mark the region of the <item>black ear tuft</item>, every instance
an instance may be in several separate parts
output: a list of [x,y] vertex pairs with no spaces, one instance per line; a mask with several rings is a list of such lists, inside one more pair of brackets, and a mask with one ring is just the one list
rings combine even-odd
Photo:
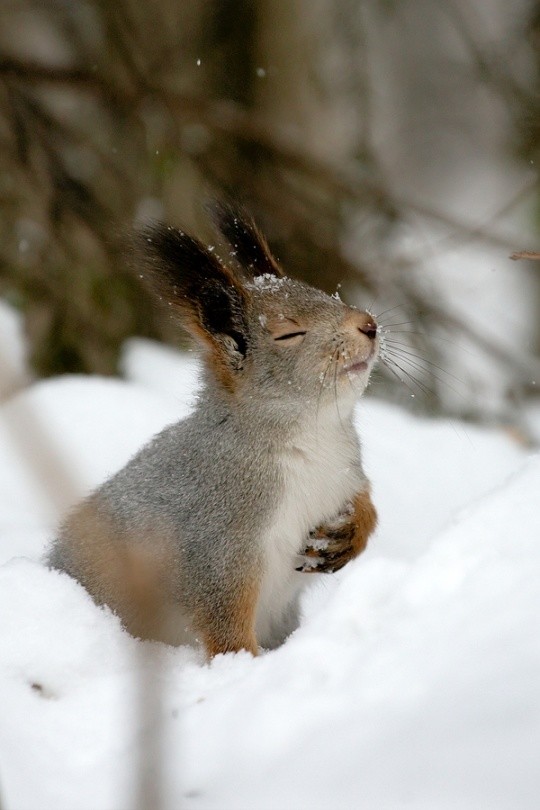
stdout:
[[139,274],[159,297],[182,316],[185,325],[197,338],[216,343],[216,338],[229,337],[247,352],[246,298],[247,293],[230,269],[223,265],[217,257],[197,239],[176,228],[157,223],[144,229],[139,238],[139,246],[144,256],[138,270]]
[[267,274],[282,277],[283,273],[271,253],[266,240],[250,216],[228,204],[216,201],[208,206],[216,226],[227,240],[233,249],[235,257],[242,267],[252,276],[259,276]]

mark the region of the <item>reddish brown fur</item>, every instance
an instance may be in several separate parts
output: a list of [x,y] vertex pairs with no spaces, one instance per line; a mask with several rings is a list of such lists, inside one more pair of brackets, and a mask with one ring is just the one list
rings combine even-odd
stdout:
[[352,545],[353,551],[352,557],[356,557],[366,549],[368,539],[376,527],[377,523],[377,512],[372,502],[370,488],[357,494],[354,500],[354,512],[353,521],[355,528]]
[[[202,326],[196,314],[196,302],[185,300],[176,304],[182,313],[183,324],[197,342],[198,346],[202,347],[206,354],[206,363],[212,370],[215,376],[229,393],[234,393],[237,385],[237,375],[231,365],[231,359],[226,350],[217,337]],[[231,272],[226,268],[222,268],[229,284],[228,276]],[[244,301],[247,297],[247,293],[239,288]]]
[[231,365],[230,360],[223,346],[209,333],[197,324],[189,325],[189,330],[197,340],[199,346],[203,346],[206,351],[206,365],[211,368],[214,375],[228,392],[234,393],[236,389],[238,381],[238,377]]
[[89,591],[98,603],[105,603],[118,615],[126,629],[136,637],[145,639],[168,640],[165,624],[166,613],[172,598],[165,587],[172,559],[171,543],[163,526],[150,530],[142,526],[136,536],[129,536],[107,515],[90,500],[83,503],[68,521],[67,527],[72,539],[70,547],[71,557],[79,580]]
[[[246,311],[249,292],[239,281],[233,271],[199,241],[180,230],[162,226],[143,231],[139,250],[144,247],[144,254],[137,272],[153,292],[174,311],[178,313],[185,328],[208,353],[208,362],[218,379],[228,391],[234,392],[236,385],[235,358],[222,341],[227,336],[243,332],[242,313]],[[260,249],[264,251],[268,249],[261,234],[254,231],[254,238],[260,242]],[[268,255],[264,260],[271,265],[274,260]]]
[[259,595],[259,584],[255,577],[250,580],[244,579],[242,585],[233,598],[227,599],[227,603],[220,612],[218,616],[214,611],[211,616],[202,608],[195,617],[195,624],[199,631],[209,658],[221,653],[237,652],[243,649],[248,651],[255,655],[259,653],[254,629],[256,608]]
[[[70,519],[69,528],[72,537],[71,552],[74,565],[78,572],[78,579],[91,592],[98,603],[105,603],[118,615],[126,629],[135,637],[177,643],[170,636],[172,630],[167,620],[175,599],[166,586],[173,558],[171,542],[165,525],[151,528],[142,525],[136,536],[129,536],[106,514],[91,501],[83,503]],[[236,585],[233,595],[225,595],[219,604],[217,599],[203,604],[194,614],[192,628],[203,643],[209,658],[217,654],[245,649],[256,656],[257,646],[254,628],[256,608],[259,594],[258,573],[243,572],[241,582]]]
[[250,224],[253,230],[255,236],[258,241],[268,263],[268,269],[270,273],[282,278],[284,274],[269,248],[266,238],[259,229],[253,220],[250,219]]

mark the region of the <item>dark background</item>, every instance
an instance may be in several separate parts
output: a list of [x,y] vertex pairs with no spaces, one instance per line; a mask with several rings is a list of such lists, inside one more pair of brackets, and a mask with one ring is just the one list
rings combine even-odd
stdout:
[[69,372],[116,373],[121,342],[134,333],[183,345],[181,332],[153,306],[125,261],[123,242],[126,230],[156,217],[181,225],[214,244],[203,208],[206,199],[224,194],[242,201],[253,212],[286,270],[353,302],[369,305],[401,336],[402,352],[391,371],[382,367],[373,392],[429,410],[518,423],[521,404],[535,395],[539,369],[540,262],[509,260],[512,251],[540,248],[537,164],[540,141],[540,6],[535,2],[393,0],[220,0],[114,0],[1,0],[0,13],[0,294],[24,314],[33,367],[39,376]]

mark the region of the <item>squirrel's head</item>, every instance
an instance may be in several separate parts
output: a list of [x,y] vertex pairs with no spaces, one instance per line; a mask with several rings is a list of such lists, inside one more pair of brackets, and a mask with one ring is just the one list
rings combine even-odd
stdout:
[[372,315],[345,304],[336,296],[330,296],[301,282],[286,277],[270,252],[266,241],[251,219],[220,203],[213,208],[215,223],[232,248],[235,267],[222,262],[209,247],[180,230],[160,224],[147,228],[143,234],[145,260],[139,270],[153,289],[173,311],[177,312],[184,326],[197,340],[205,352],[207,366],[224,391],[234,398],[264,402],[274,407],[303,412],[336,402],[341,411],[354,403],[366,387],[379,350],[377,324]]

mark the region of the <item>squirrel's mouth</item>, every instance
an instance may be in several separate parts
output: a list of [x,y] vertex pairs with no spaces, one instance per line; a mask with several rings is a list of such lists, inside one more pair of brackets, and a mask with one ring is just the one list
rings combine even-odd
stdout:
[[343,368],[341,373],[345,374],[349,374],[360,373],[366,371],[368,367],[368,360],[356,360],[345,365]]
[[352,359],[343,366],[340,373],[348,375],[353,374],[359,374],[367,371],[370,367],[371,363],[374,358],[376,353],[373,348],[366,357],[357,357]]

